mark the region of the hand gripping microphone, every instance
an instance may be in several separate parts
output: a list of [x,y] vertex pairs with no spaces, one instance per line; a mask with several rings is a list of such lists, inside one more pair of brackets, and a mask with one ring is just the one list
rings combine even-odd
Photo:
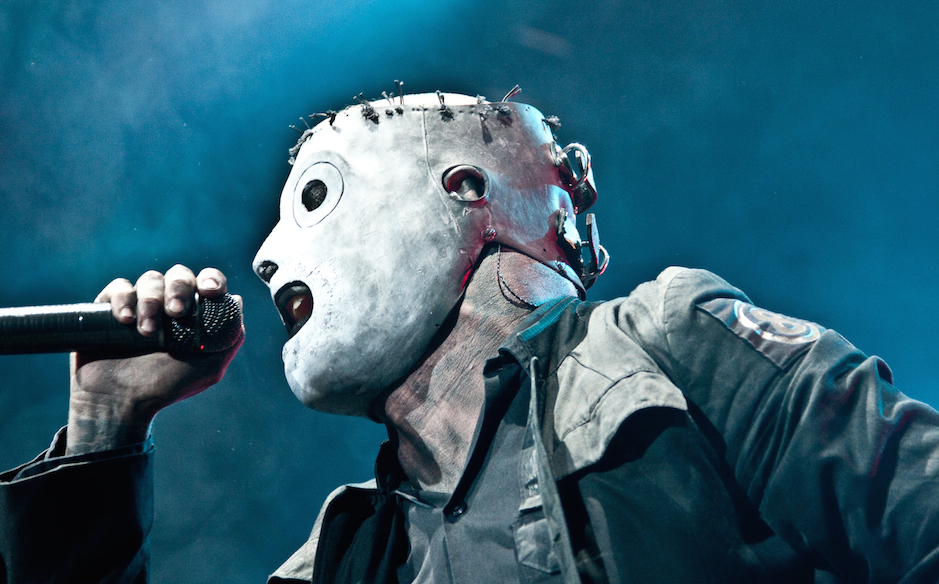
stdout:
[[193,354],[221,352],[235,345],[241,337],[241,309],[230,293],[216,298],[201,298],[190,315],[175,319],[164,316],[164,326],[152,338],[141,335],[134,324],[125,325],[112,316],[110,303],[89,303],[0,309],[0,354],[49,353],[94,350],[124,350],[140,352],[153,352],[160,351]]

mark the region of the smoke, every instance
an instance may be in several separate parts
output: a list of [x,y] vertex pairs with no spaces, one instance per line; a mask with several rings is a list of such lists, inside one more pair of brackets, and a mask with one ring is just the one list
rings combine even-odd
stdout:
[[[518,82],[524,92],[516,98],[561,118],[560,141],[582,141],[592,152],[600,197],[596,210],[603,245],[612,253],[611,268],[590,292],[594,299],[621,296],[671,263],[711,269],[745,290],[759,305],[831,327],[892,365],[901,389],[923,400],[939,402],[927,363],[936,362],[937,216],[939,48],[934,40],[939,8],[928,3],[822,2],[755,3],[606,0],[581,7],[547,0],[301,2],[190,0],[155,2],[13,0],[0,4],[0,242],[6,263],[0,306],[88,301],[110,280],[181,264],[222,267],[246,302],[247,342],[220,386],[159,414],[154,429],[158,449],[157,512],[153,567],[155,581],[261,581],[306,538],[321,501],[340,482],[368,479],[382,429],[370,423],[311,413],[298,404],[284,383],[279,354],[286,336],[264,288],[248,269],[254,252],[277,218],[277,201],[298,117],[347,105],[360,91],[373,98],[402,78],[409,92],[444,90],[500,97]],[[68,381],[65,356],[0,357],[0,461],[6,469],[34,457],[66,419]]]

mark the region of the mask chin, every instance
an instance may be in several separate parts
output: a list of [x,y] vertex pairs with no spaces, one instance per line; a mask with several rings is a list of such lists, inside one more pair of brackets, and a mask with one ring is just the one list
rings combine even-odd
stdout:
[[457,321],[463,297],[462,291],[444,321],[428,341],[423,352],[405,372],[396,377],[392,376],[387,377],[387,381],[381,381],[365,386],[360,386],[357,391],[350,388],[343,390],[334,390],[327,392],[316,391],[314,385],[302,383],[285,360],[285,368],[287,380],[295,396],[306,406],[317,411],[368,418],[382,424],[384,401],[387,395],[399,387],[426,363],[428,358],[436,352],[450,335]]
[[304,383],[297,378],[295,370],[289,369],[289,365],[285,365],[285,375],[291,390],[300,402],[308,408],[325,413],[372,418],[370,411],[375,397],[381,392],[377,389],[371,392],[359,393],[349,393],[338,391],[319,392],[308,382]]
[[[286,375],[292,391],[307,406],[320,411],[349,415],[367,416],[373,400],[384,390],[408,374],[431,346],[462,294],[463,277],[469,267],[455,237],[441,228],[439,234],[449,239],[437,254],[418,254],[411,250],[422,248],[395,246],[378,261],[363,263],[353,264],[354,257],[338,257],[333,261],[321,263],[316,269],[302,277],[312,291],[313,307],[308,321],[284,344],[283,357]],[[409,265],[413,269],[401,272],[395,266]]]

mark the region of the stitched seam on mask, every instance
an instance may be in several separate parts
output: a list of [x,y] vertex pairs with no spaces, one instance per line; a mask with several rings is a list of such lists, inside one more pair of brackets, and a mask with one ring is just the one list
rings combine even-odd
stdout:
[[429,141],[426,121],[427,111],[425,109],[421,111],[421,120],[423,141],[425,153],[425,165],[428,176],[431,180],[432,184],[435,183],[429,159]]
[[[427,129],[426,118],[429,111],[423,107],[420,114],[421,118],[422,133],[424,149],[424,159],[426,171],[432,185],[435,185],[435,193],[438,185],[441,189],[443,188],[439,181],[434,176],[430,163],[428,127]],[[457,222],[451,213],[449,218],[452,223],[453,229],[458,232]]]

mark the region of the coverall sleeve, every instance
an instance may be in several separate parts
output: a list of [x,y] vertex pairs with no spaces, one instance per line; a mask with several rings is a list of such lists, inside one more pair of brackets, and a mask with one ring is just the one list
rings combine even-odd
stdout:
[[700,409],[737,481],[770,527],[796,549],[809,555],[820,569],[829,571],[847,582],[939,582],[939,416],[932,407],[903,395],[892,386],[892,373],[881,359],[864,355],[837,333],[809,323],[755,308],[742,293],[708,272],[673,268],[635,293],[632,301],[643,305],[649,324],[634,329],[642,343],[693,406]]
[[148,576],[148,539],[153,520],[152,441],[110,451],[77,456],[55,456],[65,449],[64,428],[57,436],[51,448],[29,463],[0,474],[0,583],[21,584],[62,583],[145,583]]

